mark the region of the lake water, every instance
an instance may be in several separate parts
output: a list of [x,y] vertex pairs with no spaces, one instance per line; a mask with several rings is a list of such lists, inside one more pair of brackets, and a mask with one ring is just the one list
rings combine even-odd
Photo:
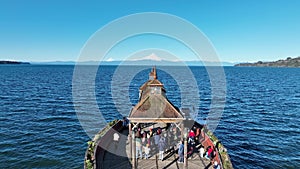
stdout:
[[[79,120],[74,107],[72,93],[72,82],[74,66],[26,65],[10,66],[2,65],[0,71],[0,168],[83,168],[83,161],[89,135],[97,132],[101,128],[90,128],[87,135],[83,120]],[[244,168],[250,169],[265,168],[299,168],[300,162],[300,68],[264,68],[224,67],[225,72],[227,92],[224,112],[215,133],[227,148],[234,166],[239,169]],[[140,72],[130,80],[121,76],[116,78],[121,82],[110,85],[114,77],[115,66],[106,66],[100,68],[96,77],[95,90],[97,105],[103,116],[102,125],[111,120],[119,118],[127,112],[128,106],[136,103],[138,99],[138,89],[148,78],[149,68]],[[170,71],[182,77],[183,87],[190,89],[187,96],[197,90],[200,96],[199,104],[194,107],[199,110],[199,118],[205,120],[210,110],[211,96],[211,89],[209,77],[204,67],[191,67],[191,71],[194,75],[198,85],[198,89],[190,87],[190,81],[186,79],[180,67],[168,67]],[[181,98],[178,82],[169,72],[163,71],[158,66],[158,77],[165,86],[169,100],[179,107],[183,106],[186,98]],[[97,117],[99,112],[89,109],[91,102],[84,94],[78,93],[82,98],[75,100],[87,105],[76,109],[88,114]],[[120,104],[116,97],[110,89],[124,91],[119,93],[123,97],[129,91],[129,103]],[[84,66],[85,73],[81,76],[83,84],[88,83],[84,80],[92,66]],[[129,74],[136,67],[122,67]],[[128,88],[122,89],[122,84],[126,81],[130,84]],[[123,104],[125,110],[120,110]]]

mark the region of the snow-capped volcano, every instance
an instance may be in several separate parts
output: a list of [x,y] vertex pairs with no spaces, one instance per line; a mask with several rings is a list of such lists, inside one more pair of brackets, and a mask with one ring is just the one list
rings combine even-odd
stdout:
[[163,59],[157,56],[157,55],[153,53],[149,55],[144,57],[132,59],[132,61],[136,61],[147,60],[158,61],[162,61]]

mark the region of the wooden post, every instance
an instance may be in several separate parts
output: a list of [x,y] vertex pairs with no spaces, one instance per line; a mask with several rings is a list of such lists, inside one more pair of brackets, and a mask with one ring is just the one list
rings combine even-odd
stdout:
[[188,167],[188,153],[187,150],[188,152],[187,147],[187,138],[184,138],[184,168],[187,169]]
[[156,153],[155,157],[156,161],[156,168],[159,169],[158,162],[158,155]]
[[132,148],[133,152],[132,150],[133,154],[132,152],[133,156],[132,162],[133,166],[133,169],[136,169],[137,168],[136,163],[136,146],[135,135],[135,131],[132,132],[133,146]]
[[132,157],[132,134],[131,123],[129,123],[129,156],[130,160],[134,159]]
[[184,124],[181,124],[181,142],[184,138]]

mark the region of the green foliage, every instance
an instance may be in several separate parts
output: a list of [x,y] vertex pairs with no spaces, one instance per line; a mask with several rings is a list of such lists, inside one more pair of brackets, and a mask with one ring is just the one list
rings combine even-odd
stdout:
[[93,141],[89,141],[87,142],[88,146],[86,157],[87,159],[85,160],[86,168],[89,169],[93,169],[93,160],[94,154],[95,142]]
[[118,120],[114,120],[114,121],[109,122],[109,126],[112,126],[118,122]]
[[[223,145],[220,143],[219,143],[217,148],[218,148],[220,156],[222,163],[224,169],[233,169],[232,165],[231,163],[227,152]],[[217,143],[219,140],[218,139],[211,131],[207,130],[207,132],[206,132],[210,139],[215,143]]]
[[231,169],[232,167],[231,163],[227,160],[227,162],[226,160],[223,166],[224,169]]
[[116,120],[109,122],[107,126],[102,129],[99,133],[97,133],[92,141],[88,141],[87,143],[88,145],[87,152],[86,156],[85,165],[87,169],[93,169],[94,165],[94,153],[97,142],[101,139],[102,136],[106,134],[109,129],[119,121],[120,120]]
[[90,160],[86,160],[85,162],[86,164],[86,168],[89,169],[93,169],[93,165]]
[[265,62],[259,61],[255,63],[242,63],[234,65],[236,66],[258,66],[262,67],[260,66],[267,67],[300,67],[300,56],[295,58],[287,57],[286,60],[280,60],[269,62]]
[[209,136],[212,141],[213,142],[214,142],[218,141],[217,137],[210,131],[208,131],[207,134]]
[[233,169],[233,167],[230,160],[228,155],[226,151],[221,151],[223,152],[219,152],[222,160],[222,164],[224,169]]

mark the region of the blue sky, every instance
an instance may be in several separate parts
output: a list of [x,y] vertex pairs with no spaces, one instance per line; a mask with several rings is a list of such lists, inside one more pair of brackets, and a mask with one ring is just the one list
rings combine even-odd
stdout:
[[[215,0],[207,1],[200,1],[196,0],[192,1],[158,0],[146,0],[132,1],[126,0],[118,1],[114,0],[106,1],[67,1],[47,0],[43,1],[35,0],[20,1],[10,0],[2,0],[0,3],[0,60],[7,59],[26,61],[76,61],[82,48],[87,40],[99,29],[110,22],[121,17],[131,14],[143,12],[160,12],[172,14],[187,20],[199,28],[210,40],[218,52],[221,61],[238,62],[256,61],[260,60],[265,61],[272,60],[283,59],[289,56],[295,57],[300,55],[300,9],[300,1],[296,0],[250,0],[246,1],[236,0],[219,1]],[[151,40],[158,40],[155,38],[148,38],[149,42],[142,44],[150,48],[156,47]],[[128,49],[125,47],[114,53],[121,55]],[[127,43],[132,45],[141,43],[136,40]]]

